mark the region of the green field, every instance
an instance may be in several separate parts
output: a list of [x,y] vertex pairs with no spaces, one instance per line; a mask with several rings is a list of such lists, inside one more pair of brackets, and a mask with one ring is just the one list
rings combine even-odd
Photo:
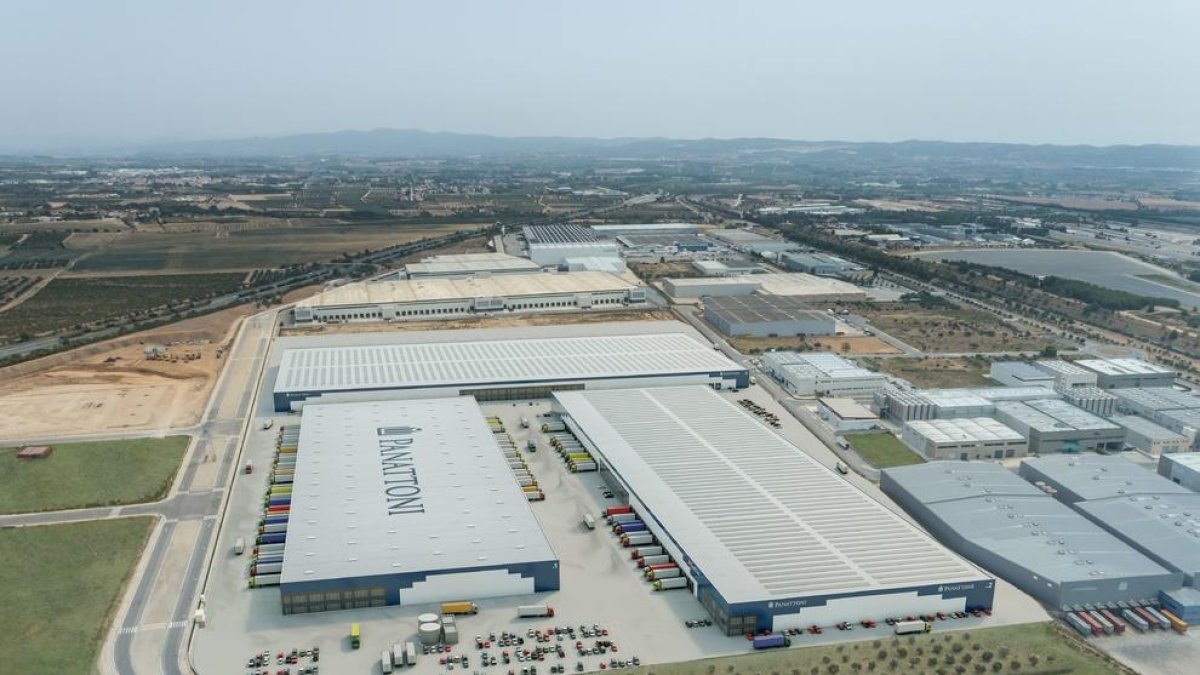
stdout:
[[34,675],[85,674],[94,670],[104,636],[124,586],[138,560],[152,527],[153,519],[141,517],[0,530],[0,597],[4,598],[0,618],[0,670],[6,673]]
[[847,433],[844,436],[854,449],[867,461],[877,468],[883,468],[923,463],[923,459],[891,434],[884,432]]
[[986,386],[993,384],[987,376],[990,364],[985,358],[949,358],[927,357],[925,358],[893,358],[864,360],[865,364],[873,370],[885,372],[903,378],[920,388],[945,388]]
[[148,502],[161,498],[170,487],[189,441],[188,436],[172,436],[163,438],[147,438],[55,444],[49,458],[37,460],[20,460],[15,457],[19,448],[0,448],[0,514],[32,512]]
[[[683,663],[646,666],[630,671],[631,675],[847,675],[854,673],[902,673],[906,675],[948,675],[956,673],[1020,673],[1024,675],[1116,675],[1126,672],[1054,623],[1038,623],[970,631],[934,633],[917,636],[897,637],[832,646],[785,649]],[[804,643],[805,637],[794,637],[793,645]]]
[[17,306],[0,314],[0,340],[12,341],[23,335],[35,335],[47,331],[62,330],[84,323],[115,319],[171,303],[201,299],[237,291],[245,277],[242,273],[102,277],[98,278],[56,278],[31,298]]

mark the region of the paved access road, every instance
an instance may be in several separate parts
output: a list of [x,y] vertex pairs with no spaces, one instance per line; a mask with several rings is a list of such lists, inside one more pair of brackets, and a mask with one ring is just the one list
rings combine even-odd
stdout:
[[[182,647],[197,600],[196,596],[207,562],[227,490],[265,364],[278,310],[273,309],[245,319],[212,395],[202,422],[192,427],[156,431],[35,439],[45,443],[183,434],[191,434],[195,437],[184,459],[184,466],[168,496],[159,502],[124,506],[0,516],[0,526],[29,526],[134,516],[154,516],[160,518],[159,528],[132,579],[113,630],[100,659],[100,672],[124,675],[183,675]],[[146,624],[148,604],[163,605],[168,619]]]

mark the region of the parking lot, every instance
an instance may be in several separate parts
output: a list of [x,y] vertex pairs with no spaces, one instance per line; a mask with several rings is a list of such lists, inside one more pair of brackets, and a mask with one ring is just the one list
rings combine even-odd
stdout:
[[[445,653],[421,655],[411,672],[424,673],[464,670],[461,659],[465,654],[469,672],[507,674],[535,664],[541,674],[561,664],[566,672],[607,670],[613,660],[646,664],[681,661],[746,652],[751,648],[744,637],[726,637],[715,627],[687,627],[686,622],[709,618],[699,602],[685,590],[655,592],[601,519],[593,531],[583,525],[584,513],[595,515],[616,501],[605,498],[605,488],[597,473],[571,474],[538,429],[537,417],[549,411],[549,400],[483,403],[485,415],[498,416],[521,449],[533,437],[540,450],[523,453],[547,499],[531,505],[560,562],[561,591],[534,595],[497,598],[463,598],[478,604],[478,614],[458,618],[461,643],[451,647],[452,662]],[[293,675],[315,664],[326,673],[380,673],[380,653],[398,642],[417,640],[417,615],[438,610],[436,605],[394,606],[283,616],[278,588],[247,589],[248,555],[234,555],[233,544],[239,536],[252,543],[279,424],[299,424],[299,415],[273,413],[267,400],[257,402],[259,417],[250,428],[244,455],[257,467],[254,473],[237,475],[206,591],[207,627],[196,630],[190,653],[198,673],[271,672],[290,667]],[[994,617],[938,620],[935,631],[1044,620],[1046,614],[1029,597],[998,581]],[[747,397],[779,419],[777,431],[831,468],[838,459],[761,388],[727,394],[734,401]],[[892,629],[881,622],[871,629],[854,623],[847,631],[829,627],[820,634],[803,633],[793,638],[793,647],[890,636]],[[555,609],[554,618],[518,619],[517,605],[547,603]],[[320,648],[320,663],[299,657],[296,664],[276,665],[276,654]],[[519,650],[551,647],[540,662],[522,662],[515,657]],[[580,657],[576,641],[593,650],[597,639],[611,642],[617,649]],[[846,478],[890,506],[875,486],[853,474]],[[488,638],[510,632],[525,642],[504,648]],[[361,624],[361,648],[350,648],[350,623]],[[257,671],[247,667],[248,660],[266,651],[269,665]],[[583,638],[581,629],[597,626],[609,633],[601,637]],[[529,637],[529,630],[545,632],[562,628],[545,642]],[[480,664],[483,651],[496,658],[496,666]],[[275,419],[274,429],[262,430],[262,419]],[[477,650],[475,636],[492,645]],[[522,416],[532,421],[530,429],[521,428]],[[503,662],[503,651],[509,651],[509,664]],[[564,631],[573,627],[575,638]]]

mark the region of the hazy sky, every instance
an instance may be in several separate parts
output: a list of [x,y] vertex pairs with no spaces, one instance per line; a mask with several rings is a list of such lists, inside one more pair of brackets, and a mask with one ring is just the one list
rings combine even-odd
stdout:
[[1005,0],[751,1],[626,1],[178,0],[12,0],[0,4],[0,148],[9,150],[156,139],[191,139],[386,127],[515,135],[724,137],[767,136],[814,140],[883,140],[924,139],[1103,144],[1156,142],[1200,144],[1200,1]]

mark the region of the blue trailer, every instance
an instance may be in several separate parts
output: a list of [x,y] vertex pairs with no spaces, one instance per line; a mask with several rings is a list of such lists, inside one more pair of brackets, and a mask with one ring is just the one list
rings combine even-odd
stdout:
[[790,646],[790,639],[781,634],[770,634],[768,635],[758,635],[753,638],[753,647],[755,650],[786,647]]

